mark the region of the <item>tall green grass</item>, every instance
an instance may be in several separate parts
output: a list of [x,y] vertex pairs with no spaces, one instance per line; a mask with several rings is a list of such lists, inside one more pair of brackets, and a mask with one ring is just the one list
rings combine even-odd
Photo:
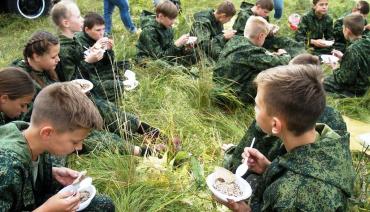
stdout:
[[[242,107],[229,92],[222,95],[235,102],[235,107],[231,110],[224,110],[213,103],[212,63],[204,61],[189,68],[181,66],[171,66],[161,61],[152,61],[144,68],[134,66],[132,70],[136,72],[140,85],[135,91],[125,92],[121,105],[124,110],[138,114],[141,120],[160,128],[163,132],[171,137],[176,135],[181,137],[183,150],[192,155],[193,160],[186,160],[180,167],[174,166],[169,162],[173,157],[169,154],[159,158],[151,157],[147,159],[129,156],[123,156],[113,152],[102,152],[71,158],[70,163],[71,167],[80,170],[86,169],[93,178],[99,192],[106,194],[112,197],[119,211],[223,211],[225,208],[215,204],[205,186],[203,177],[212,172],[215,166],[221,165],[222,160],[221,145],[225,143],[237,143],[243,135],[246,128],[254,117],[253,106]],[[33,32],[40,29],[57,33],[48,16],[31,22],[14,15],[0,14],[0,67],[4,67],[11,63],[14,59],[21,58],[24,44]],[[113,19],[113,34],[116,46],[115,51],[118,59],[131,59],[135,54],[136,35],[129,34],[124,28],[116,8]],[[345,99],[337,99],[329,98],[329,104],[340,110],[343,114],[370,123],[370,93],[363,98]],[[182,0],[183,11],[179,17],[175,30],[176,36],[189,32],[192,20],[192,14],[207,7],[215,7],[219,1],[205,0]],[[271,20],[281,26],[281,34],[292,36],[293,32],[288,29],[287,18],[291,13],[296,12],[302,14],[310,8],[309,0],[285,0],[284,16],[280,21]],[[330,0],[330,14],[334,17],[340,17],[352,7],[354,1],[336,0]],[[151,0],[131,1],[131,12],[135,23],[139,26],[139,17],[142,9],[153,10]],[[102,1],[84,0],[77,0],[83,15],[88,11],[94,11],[103,14]],[[368,204],[359,204],[353,207],[354,212],[363,208],[369,208]],[[144,138],[138,137],[129,141],[140,145]],[[239,8],[241,0],[233,1]],[[355,198],[359,196],[361,189],[357,189]],[[360,159],[356,156],[356,161]]]

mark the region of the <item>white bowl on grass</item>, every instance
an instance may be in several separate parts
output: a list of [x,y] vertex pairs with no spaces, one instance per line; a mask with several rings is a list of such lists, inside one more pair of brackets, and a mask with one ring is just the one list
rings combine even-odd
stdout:
[[236,202],[243,200],[244,200],[250,197],[252,193],[252,191],[251,187],[248,182],[241,177],[235,175],[235,181],[236,183],[239,187],[242,193],[242,195],[237,197],[227,195],[222,193],[214,188],[214,183],[215,185],[216,179],[220,176],[215,173],[213,173],[207,176],[206,182],[208,187],[215,196],[219,199],[225,202],[227,202],[227,199],[230,199],[235,201]]

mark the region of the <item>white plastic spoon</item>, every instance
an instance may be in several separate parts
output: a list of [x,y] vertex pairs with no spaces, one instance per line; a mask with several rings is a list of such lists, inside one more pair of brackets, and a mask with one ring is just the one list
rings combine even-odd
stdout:
[[[248,166],[246,163],[246,161],[244,162],[237,167],[235,174],[241,177],[247,172],[249,167]],[[255,138],[253,138],[250,148],[254,148],[253,147],[255,141]]]

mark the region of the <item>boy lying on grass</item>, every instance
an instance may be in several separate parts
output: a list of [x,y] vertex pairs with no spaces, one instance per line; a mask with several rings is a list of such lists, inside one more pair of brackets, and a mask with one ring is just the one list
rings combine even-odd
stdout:
[[[51,183],[55,180],[63,186],[71,184],[78,175],[78,172],[64,167],[52,167],[49,153],[57,155],[66,155],[82,149],[83,141],[92,129],[102,129],[103,122],[99,112],[89,98],[75,85],[71,83],[55,83],[44,88],[37,96],[33,105],[33,111],[30,123],[22,122],[15,122],[4,125],[0,127],[0,143],[2,144],[0,148],[0,209],[7,211],[74,211],[78,209],[80,201],[80,196],[78,192],[74,197],[70,192],[56,194]],[[87,210],[94,211],[114,211],[114,203],[108,198],[97,194],[92,201]]]

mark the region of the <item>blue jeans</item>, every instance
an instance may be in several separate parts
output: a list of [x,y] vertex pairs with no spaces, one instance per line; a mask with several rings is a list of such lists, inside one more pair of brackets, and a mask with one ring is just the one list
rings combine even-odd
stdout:
[[136,32],[136,28],[131,19],[130,13],[129,4],[128,0],[104,0],[104,12],[105,26],[105,30],[107,33],[111,33],[112,25],[112,16],[115,6],[119,7],[120,12],[120,16],[123,23],[127,29],[131,32]]
[[274,18],[276,19],[280,19],[282,17],[283,7],[283,0],[275,0],[273,1],[274,3],[274,10],[275,10],[274,14]]

